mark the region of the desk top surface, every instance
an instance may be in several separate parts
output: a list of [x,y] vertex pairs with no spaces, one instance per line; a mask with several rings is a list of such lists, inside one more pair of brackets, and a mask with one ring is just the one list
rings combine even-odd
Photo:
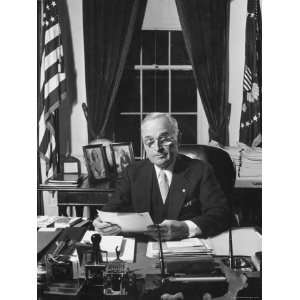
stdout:
[[237,177],[235,183],[235,188],[246,188],[257,189],[261,189],[262,187],[262,179],[258,177]]
[[69,187],[57,185],[45,184],[39,185],[37,189],[40,191],[58,191],[79,192],[114,192],[116,180],[106,179],[100,182],[96,183],[91,183],[88,178],[89,177],[85,177],[83,181],[80,185],[81,186],[73,186]]
[[[106,179],[100,182],[96,183],[91,183],[87,176],[83,181],[80,186],[68,187],[64,186],[47,184],[39,185],[37,189],[40,191],[58,191],[79,192],[114,192],[117,179]],[[261,178],[240,178],[240,177],[236,179],[235,188],[248,188],[257,189],[262,188],[262,182]]]
[[[255,228],[249,227],[243,228],[237,228],[232,230],[233,250],[234,255],[241,256],[248,256],[253,257],[255,253],[262,250],[262,236]],[[141,240],[137,239],[138,241],[136,244],[136,254],[134,263],[132,263],[130,268],[136,272],[142,275],[149,274],[159,274],[159,269],[155,268],[158,261],[157,259],[150,258],[146,257],[147,241],[146,239]],[[227,256],[229,253],[229,233],[230,232],[226,231],[214,237],[209,238],[205,241],[214,249],[214,255]]]
[[[260,234],[253,228],[249,227],[247,228],[237,228],[232,231],[233,249],[234,255],[253,256],[257,252],[262,250],[262,239]],[[153,274],[159,274],[159,269],[156,267],[158,260],[153,258],[146,257],[147,239],[144,235],[139,235],[136,239],[135,258],[134,262],[130,264],[130,269],[140,275]],[[213,248],[216,255],[228,255],[229,251],[229,244],[228,246],[229,234],[227,231],[216,236],[206,240],[209,245]],[[58,239],[61,240],[64,235],[69,236],[71,234],[74,239],[79,241],[82,237],[86,229],[84,228],[79,228],[71,227],[70,229],[66,229],[59,235]],[[55,247],[53,242],[50,248],[49,247],[50,253]]]

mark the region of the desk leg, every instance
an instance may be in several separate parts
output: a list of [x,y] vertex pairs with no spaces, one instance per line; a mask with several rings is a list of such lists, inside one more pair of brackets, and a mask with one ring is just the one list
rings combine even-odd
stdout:
[[[58,215],[61,216],[72,216],[73,214],[73,206],[63,205],[59,205],[58,208]],[[75,206],[75,210],[77,218],[78,217],[82,217],[83,215],[83,206]],[[68,211],[68,207],[69,209],[69,214]]]
[[75,206],[76,216],[78,217],[82,217],[83,216],[83,212],[84,206]]
[[58,215],[61,216],[67,216],[67,206],[63,205],[64,206],[60,205],[58,207]]

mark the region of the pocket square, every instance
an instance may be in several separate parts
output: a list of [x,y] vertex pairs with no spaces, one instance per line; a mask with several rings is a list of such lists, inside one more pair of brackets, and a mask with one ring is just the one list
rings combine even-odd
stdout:
[[185,203],[184,206],[184,207],[188,207],[192,205],[192,201],[189,201]]

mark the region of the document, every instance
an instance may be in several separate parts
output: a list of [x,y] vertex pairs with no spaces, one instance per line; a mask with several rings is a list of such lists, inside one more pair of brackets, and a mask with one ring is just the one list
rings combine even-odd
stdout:
[[[243,228],[238,228],[232,229],[232,233],[233,251],[234,255],[243,256],[253,256],[257,252],[262,251],[262,238],[261,234],[257,232],[254,228],[248,227]],[[215,255],[228,255],[229,251],[229,232],[227,231],[206,240],[209,245],[214,249]]]
[[[100,245],[101,249],[110,253],[115,253],[115,249],[117,246],[119,250],[120,250],[123,238],[122,236],[102,236],[101,239]],[[92,235],[99,232],[95,231],[86,231],[81,241],[83,243],[92,243],[91,238]]]
[[[205,240],[197,238],[190,238],[177,241],[171,241],[163,242],[162,245],[163,252],[165,257],[173,258],[178,257],[188,257],[188,258],[206,255],[210,255],[213,253],[213,249],[207,244]],[[150,258],[157,257],[159,256],[159,246],[158,242],[148,242],[146,256]]]
[[121,213],[98,211],[98,214],[100,218],[103,222],[107,222],[109,223],[116,224],[121,227],[123,233],[124,232],[143,232],[147,231],[147,226],[152,225],[153,225],[153,222],[148,212],[140,213]]
[[[131,263],[132,263],[134,259],[135,247],[135,239],[133,238],[125,238],[122,236],[102,236],[102,238],[100,244],[101,250],[107,251],[108,253],[107,257],[108,261],[112,261],[116,259],[117,258],[115,250],[117,246],[120,252],[121,251],[120,255],[120,259],[126,262]],[[86,231],[86,232],[81,241],[83,243],[91,243],[91,236],[96,233],[99,233],[95,231]],[[106,259],[106,255],[102,253],[102,257],[105,262]]]

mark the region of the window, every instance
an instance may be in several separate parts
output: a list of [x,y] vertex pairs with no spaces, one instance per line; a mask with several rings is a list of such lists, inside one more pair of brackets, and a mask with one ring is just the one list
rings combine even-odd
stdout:
[[128,135],[130,132],[130,138],[133,143],[134,152],[136,157],[141,157],[143,152],[143,147],[140,136],[140,124],[145,115],[151,112],[168,112],[178,120],[179,126],[183,134],[183,138],[182,143],[197,143],[197,91],[192,71],[192,67],[189,62],[184,43],[183,36],[181,31],[162,31],[144,30],[139,41],[135,41],[135,47],[129,54],[127,67],[125,68],[117,97],[118,114],[116,128],[116,141],[128,141]]

